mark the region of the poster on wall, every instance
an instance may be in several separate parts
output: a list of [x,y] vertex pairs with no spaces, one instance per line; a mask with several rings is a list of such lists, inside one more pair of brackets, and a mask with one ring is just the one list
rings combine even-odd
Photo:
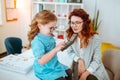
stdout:
[[16,0],[5,0],[5,8],[6,16],[6,20],[7,22],[16,21],[17,19],[17,13],[16,4]]
[[0,0],[0,25],[2,25],[2,0]]
[[16,8],[16,0],[5,0],[6,5],[5,3],[6,7],[7,8]]
[[16,9],[7,9],[6,12],[7,10],[6,15],[7,22],[8,21],[12,21],[17,20]]

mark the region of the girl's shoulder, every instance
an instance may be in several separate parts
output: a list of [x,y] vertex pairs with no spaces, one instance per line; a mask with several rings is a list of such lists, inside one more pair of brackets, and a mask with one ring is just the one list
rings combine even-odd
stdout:
[[37,44],[41,43],[41,41],[38,36],[35,36],[33,40],[32,39],[31,44]]

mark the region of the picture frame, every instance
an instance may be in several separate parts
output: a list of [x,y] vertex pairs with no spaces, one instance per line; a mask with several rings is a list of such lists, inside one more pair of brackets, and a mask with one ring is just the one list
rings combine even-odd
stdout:
[[0,27],[2,24],[2,0],[0,0]]
[[6,20],[7,22],[16,21],[17,19],[16,11],[17,13],[16,8],[16,0],[4,0],[5,2],[5,6]]
[[16,0],[5,0],[5,4],[6,8],[16,8]]

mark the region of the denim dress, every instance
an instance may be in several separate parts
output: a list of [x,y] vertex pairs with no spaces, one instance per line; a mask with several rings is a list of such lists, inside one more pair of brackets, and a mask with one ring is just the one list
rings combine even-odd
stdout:
[[68,67],[62,64],[58,61],[57,54],[48,62],[46,64],[42,65],[39,63],[38,64],[38,59],[42,57],[42,56],[46,54],[50,51],[55,47],[55,41],[53,37],[54,36],[48,36],[38,33],[34,38],[31,43],[31,49],[32,47],[33,54],[35,58],[35,60],[33,66],[34,72],[37,77],[41,80],[54,80],[60,77],[64,77],[67,76],[66,72],[64,71],[68,69]]

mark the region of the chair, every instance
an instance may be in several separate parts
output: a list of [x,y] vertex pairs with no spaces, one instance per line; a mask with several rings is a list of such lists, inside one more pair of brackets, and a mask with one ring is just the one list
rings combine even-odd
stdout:
[[20,38],[16,37],[10,37],[6,38],[4,42],[7,52],[8,56],[10,54],[16,54],[17,52],[17,54],[21,53],[22,49],[22,40]]
[[110,80],[120,80],[120,50],[114,49],[109,49],[104,52],[103,61],[105,67],[107,72],[108,72],[108,74],[110,78]]

